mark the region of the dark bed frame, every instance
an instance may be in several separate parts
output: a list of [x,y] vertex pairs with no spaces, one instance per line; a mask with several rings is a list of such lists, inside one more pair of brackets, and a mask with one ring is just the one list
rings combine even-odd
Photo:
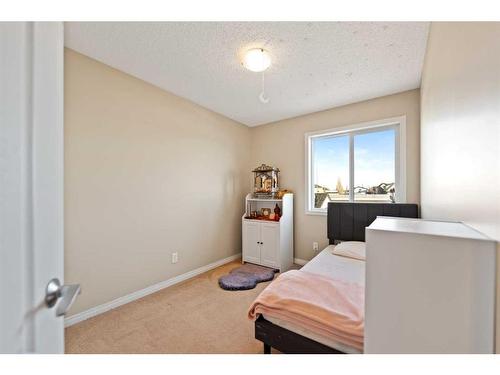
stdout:
[[[365,229],[379,216],[418,218],[418,205],[413,204],[358,203],[340,202],[329,202],[327,213],[327,233],[330,245],[342,241],[365,241]],[[283,353],[294,354],[345,354],[340,351],[283,328],[264,319],[262,315],[255,321],[255,338],[263,342],[265,354],[270,354],[272,347]]]

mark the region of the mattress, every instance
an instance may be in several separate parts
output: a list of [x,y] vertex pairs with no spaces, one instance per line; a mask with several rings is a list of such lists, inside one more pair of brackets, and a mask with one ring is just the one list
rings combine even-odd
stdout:
[[[334,246],[330,245],[321,252],[304,266],[300,269],[304,271],[317,274],[324,276],[365,285],[365,262],[363,261],[331,254]],[[363,352],[358,349],[351,347],[328,338],[316,334],[282,319],[267,316],[263,314],[264,318],[268,321],[276,325],[325,345],[350,354],[358,354]]]

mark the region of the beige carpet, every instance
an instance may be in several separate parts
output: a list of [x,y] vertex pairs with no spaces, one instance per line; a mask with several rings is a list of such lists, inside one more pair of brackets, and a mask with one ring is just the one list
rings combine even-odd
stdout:
[[262,343],[254,339],[254,323],[247,319],[247,310],[253,300],[270,282],[259,283],[255,289],[244,291],[225,291],[218,287],[217,279],[242,263],[233,262],[143,298],[67,328],[65,332],[66,353],[262,353]]

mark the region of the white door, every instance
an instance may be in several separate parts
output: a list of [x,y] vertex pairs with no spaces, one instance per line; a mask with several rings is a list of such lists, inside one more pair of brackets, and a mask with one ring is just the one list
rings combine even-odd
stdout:
[[261,264],[274,267],[279,267],[279,224],[273,224],[261,223]]
[[254,263],[260,263],[260,223],[246,221],[243,225],[243,234],[242,232],[243,240],[243,261]]
[[46,304],[46,286],[53,277],[64,282],[63,239],[63,27],[62,23],[19,22],[15,23],[0,23],[0,177],[0,248],[1,252],[0,273],[0,353],[64,353],[64,337],[63,316],[56,316],[56,310],[62,315],[65,305],[72,301],[79,288],[54,289],[53,295],[55,304],[51,309]]

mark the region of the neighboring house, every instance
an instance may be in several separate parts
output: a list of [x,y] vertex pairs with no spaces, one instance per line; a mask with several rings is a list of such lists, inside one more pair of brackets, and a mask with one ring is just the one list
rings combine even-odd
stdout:
[[315,193],[315,205],[314,207],[318,208],[322,208],[326,207],[327,202],[331,200],[329,197],[328,201],[325,199],[328,197],[328,193],[322,192],[324,193]]
[[331,190],[327,187],[316,184],[314,186],[315,193],[325,193],[330,191]]
[[363,186],[359,186],[354,188],[354,193],[357,194],[362,194],[367,192],[368,188],[362,187]]
[[394,189],[395,184],[393,183],[382,183],[377,186],[371,187],[368,190],[367,188],[366,194],[388,194],[393,187]]

